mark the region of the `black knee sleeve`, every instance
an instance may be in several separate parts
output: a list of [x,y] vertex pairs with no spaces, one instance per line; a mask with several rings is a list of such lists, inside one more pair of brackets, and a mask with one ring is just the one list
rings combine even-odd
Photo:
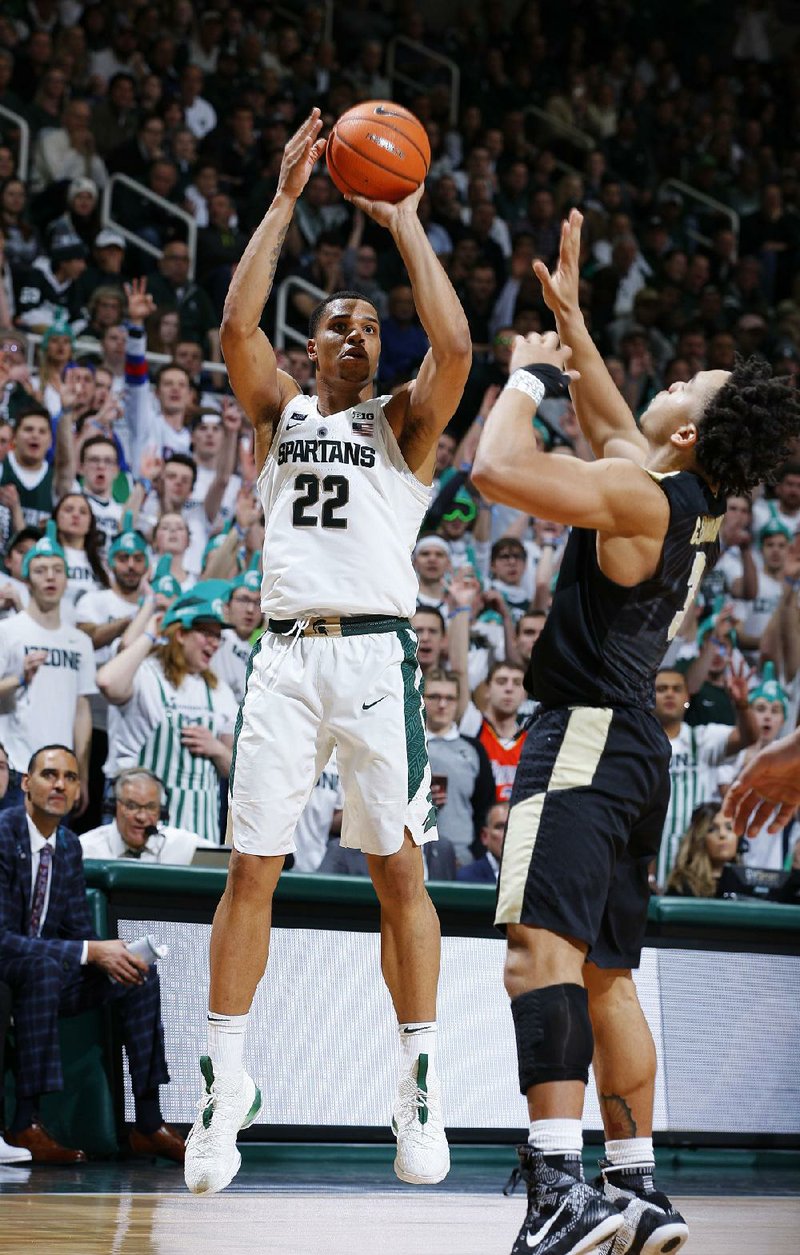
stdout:
[[530,1087],[547,1082],[577,1080],[587,1083],[593,1052],[593,1035],[588,1008],[588,995],[585,987],[575,984],[560,984],[524,993],[511,1001],[517,1043],[520,1089],[524,1095]]

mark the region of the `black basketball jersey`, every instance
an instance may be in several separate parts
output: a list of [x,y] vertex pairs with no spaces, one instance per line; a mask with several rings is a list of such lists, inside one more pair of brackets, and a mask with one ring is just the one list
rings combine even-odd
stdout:
[[577,705],[652,707],[654,699],[654,679],[671,639],[677,632],[707,566],[713,565],[718,555],[718,535],[726,508],[725,497],[715,497],[703,479],[691,472],[675,472],[662,476],[648,471],[667,496],[671,513],[658,570],[652,578],[630,588],[620,586],[603,574],[598,563],[596,530],[573,528],[564,555],[550,613],[533,650],[525,680],[529,692],[546,706]]

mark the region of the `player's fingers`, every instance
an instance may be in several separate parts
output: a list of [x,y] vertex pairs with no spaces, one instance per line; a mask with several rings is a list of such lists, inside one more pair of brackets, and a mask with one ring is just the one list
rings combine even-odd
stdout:
[[797,811],[798,807],[790,803],[785,803],[780,808],[769,827],[768,831],[772,833],[780,831],[789,824]]
[[776,807],[776,803],[759,798],[758,803],[751,812],[747,825],[746,834],[749,838],[753,838],[757,837],[765,826],[770,822]]
[[545,291],[550,291],[552,287],[550,274],[546,266],[541,260],[537,259],[532,262],[532,267],[534,275],[538,278]]
[[548,348],[554,349],[559,347],[559,339],[558,334],[554,331],[548,331],[542,336],[541,341],[544,346]]

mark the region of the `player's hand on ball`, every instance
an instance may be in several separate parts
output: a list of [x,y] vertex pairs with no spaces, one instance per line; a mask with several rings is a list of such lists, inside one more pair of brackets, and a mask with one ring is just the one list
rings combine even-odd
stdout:
[[574,208],[562,224],[558,262],[552,273],[548,272],[546,265],[539,258],[533,262],[533,270],[542,285],[543,295],[546,304],[556,315],[579,309],[580,253],[582,214]]
[[278,181],[278,192],[284,192],[295,198],[299,197],[306,185],[314,166],[324,152],[326,141],[318,137],[322,128],[322,121],[319,109],[315,107],[307,119],[287,143],[284,151]]
[[510,361],[510,372],[530,365],[552,365],[574,380],[579,378],[579,372],[569,369],[567,364],[572,351],[569,347],[561,344],[556,332],[548,332],[543,335],[531,333],[527,336],[517,336]]
[[404,219],[417,214],[417,209],[425,189],[423,183],[402,200],[396,203],[368,199],[354,194],[347,195],[346,199],[353,205],[364,212],[377,223],[391,231],[395,229]]

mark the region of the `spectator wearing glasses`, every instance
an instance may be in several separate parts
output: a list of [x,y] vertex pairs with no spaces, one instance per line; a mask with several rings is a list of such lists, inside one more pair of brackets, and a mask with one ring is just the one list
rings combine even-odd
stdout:
[[228,623],[233,630],[223,635],[220,647],[215,657],[213,669],[216,675],[229,686],[238,705],[244,698],[247,668],[252,650],[253,634],[262,626],[263,618],[261,608],[261,575],[257,556],[250,568],[232,582],[230,595],[227,604]]
[[165,791],[159,778],[146,768],[135,766],[120,772],[114,783],[115,817],[111,822],[87,831],[79,838],[84,859],[134,859],[143,862],[186,866],[190,864],[198,847],[209,846],[214,843],[201,840],[192,830],[159,824],[166,805]]
[[491,550],[490,565],[491,587],[499,591],[509,608],[514,624],[518,623],[527,609],[529,599],[525,587],[525,579],[527,560],[527,552],[521,541],[512,537],[504,537],[494,543]]
[[81,446],[79,458],[80,478],[84,494],[90,506],[98,530],[102,535],[104,545],[110,543],[119,530],[124,507],[112,497],[112,488],[120,469],[118,449],[113,438],[100,434],[88,436]]
[[219,681],[211,666],[226,626],[222,598],[228,589],[222,581],[207,581],[177,599],[166,613],[153,613],[145,628],[118,654],[100,669],[97,686],[111,704],[120,708],[121,717],[105,772],[111,779],[127,766],[146,766],[162,781],[169,793],[169,822],[178,827],[190,826],[200,837],[219,843],[219,777],[229,775],[237,706],[229,685]]
[[460,677],[450,672],[437,668],[427,672],[423,694],[428,751],[431,767],[431,789],[440,836],[445,836],[455,848],[457,862],[462,867],[472,861],[472,848],[479,838],[484,817],[494,798],[494,781],[491,765],[484,749],[477,741],[460,733],[456,722],[460,693]]

